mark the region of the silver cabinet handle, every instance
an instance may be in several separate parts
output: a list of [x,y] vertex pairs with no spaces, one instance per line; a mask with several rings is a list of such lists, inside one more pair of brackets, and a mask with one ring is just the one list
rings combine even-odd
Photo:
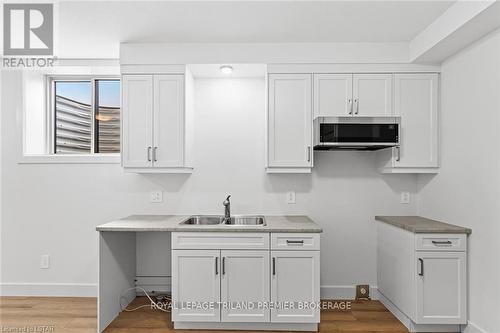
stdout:
[[157,159],[157,151],[158,147],[154,147],[153,152],[153,159],[156,163]]
[[453,243],[449,240],[445,241],[438,241],[432,240],[432,243],[435,245],[450,245]]
[[307,161],[310,162],[311,160],[311,146],[308,146],[307,149]]
[[424,262],[422,258],[418,258],[420,265],[420,272],[417,274],[420,276],[424,276]]
[[354,101],[356,105],[356,109],[355,113],[356,115],[359,114],[359,99],[355,99]]
[[400,146],[397,146],[395,147],[396,151],[396,161],[399,162],[401,157],[400,152]]
[[222,257],[222,275],[225,275],[225,257]]
[[272,275],[275,276],[276,274],[276,261],[274,256],[272,259]]
[[353,106],[352,99],[348,99],[349,109],[349,114],[352,115],[353,110]]
[[304,244],[304,240],[286,240],[287,245],[302,245]]
[[218,269],[218,259],[220,258],[216,257],[215,258],[215,275],[218,275],[219,274]]
[[153,161],[151,159],[151,147],[148,147],[147,150],[147,158],[149,162]]

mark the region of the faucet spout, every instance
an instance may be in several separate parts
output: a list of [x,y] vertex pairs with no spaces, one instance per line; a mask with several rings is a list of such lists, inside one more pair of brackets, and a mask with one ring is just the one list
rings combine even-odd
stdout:
[[225,208],[224,221],[230,220],[231,216],[230,215],[230,200],[231,195],[228,195],[226,199],[224,200],[223,204]]

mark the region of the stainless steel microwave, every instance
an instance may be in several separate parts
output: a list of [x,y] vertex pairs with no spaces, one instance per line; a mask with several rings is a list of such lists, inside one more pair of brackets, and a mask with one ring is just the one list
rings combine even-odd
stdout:
[[320,117],[315,119],[314,124],[314,150],[366,150],[370,151],[399,146],[400,130],[400,117]]

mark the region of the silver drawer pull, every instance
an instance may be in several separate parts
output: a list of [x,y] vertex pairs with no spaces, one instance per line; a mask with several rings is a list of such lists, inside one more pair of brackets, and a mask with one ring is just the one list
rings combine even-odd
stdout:
[[302,245],[304,244],[304,240],[286,240],[288,246],[289,245]]
[[432,243],[435,245],[452,245],[452,242],[448,240],[446,241],[437,241],[433,240]]

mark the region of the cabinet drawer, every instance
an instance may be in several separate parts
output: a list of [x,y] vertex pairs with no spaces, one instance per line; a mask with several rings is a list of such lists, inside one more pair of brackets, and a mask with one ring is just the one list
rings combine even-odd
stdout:
[[218,249],[222,250],[227,249],[269,249],[269,233],[245,233],[223,232],[172,232],[172,249]]
[[416,250],[419,251],[466,251],[467,247],[465,234],[416,234]]
[[320,235],[315,233],[272,233],[271,236],[271,249],[276,250],[320,250]]

